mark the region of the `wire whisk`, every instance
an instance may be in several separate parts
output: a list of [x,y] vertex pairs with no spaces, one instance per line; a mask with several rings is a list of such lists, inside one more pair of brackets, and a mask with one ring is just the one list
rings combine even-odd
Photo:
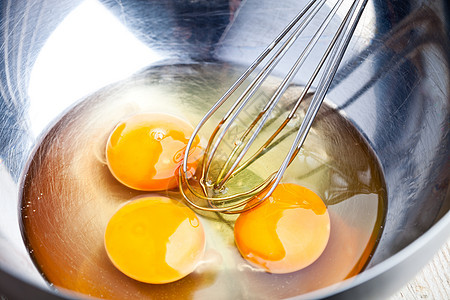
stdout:
[[[331,1],[323,0],[311,0],[257,58],[213,106],[197,125],[187,145],[183,163],[179,170],[179,182],[180,190],[187,203],[197,209],[231,214],[243,212],[252,208],[268,198],[280,182],[286,170],[299,152],[304,142],[328,90],[366,5],[368,0],[354,0],[349,7],[342,7],[344,0]],[[310,38],[292,66],[268,100],[236,141],[227,158],[222,162],[218,172],[212,172],[211,167],[217,158],[218,149],[232,126],[253,100],[257,91],[298,39],[313,22],[321,10],[326,10],[326,16]],[[312,98],[290,148],[278,169],[260,183],[249,190],[232,194],[226,193],[226,185],[229,180],[244,170],[254,162],[262,157],[296,115],[301,103],[308,97]],[[279,126],[257,150],[249,154],[249,150],[267,123],[280,100],[307,59],[313,59],[311,53],[326,29],[330,31],[330,25],[339,13],[343,16],[333,32],[331,40],[320,58],[313,62],[315,66],[303,89],[292,105],[286,117]],[[249,80],[249,85],[244,89],[220,120],[210,136],[205,148],[200,170],[195,179],[189,179],[187,161],[195,137],[208,121],[226,101],[233,101],[232,97]],[[309,91],[315,83],[314,91]]]

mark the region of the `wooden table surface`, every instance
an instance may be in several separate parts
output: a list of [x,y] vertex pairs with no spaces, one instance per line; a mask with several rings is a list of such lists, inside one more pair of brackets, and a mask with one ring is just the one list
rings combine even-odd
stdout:
[[440,250],[423,270],[418,273],[415,278],[389,299],[389,300],[422,299],[450,300],[450,269],[449,265],[450,257],[450,239]]

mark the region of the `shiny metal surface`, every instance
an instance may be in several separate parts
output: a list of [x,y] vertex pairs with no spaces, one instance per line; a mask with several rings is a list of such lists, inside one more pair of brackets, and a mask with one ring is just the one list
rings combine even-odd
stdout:
[[[13,298],[47,299],[58,296],[48,289],[33,266],[23,245],[19,228],[17,206],[20,176],[39,135],[58,115],[78,99],[110,83],[126,77],[152,63],[163,64],[168,61],[230,61],[247,65],[296,13],[301,5],[298,1],[288,0],[276,4],[271,1],[246,1],[238,7],[240,1],[111,1],[79,0],[16,1],[1,1],[0,37],[0,294]],[[448,1],[401,1],[375,0],[369,2],[334,81],[328,97],[363,134],[377,155],[385,176],[389,201],[386,225],[378,248],[367,270],[353,279],[342,283],[331,293],[326,288],[307,297],[347,297],[382,298],[394,292],[418,271],[449,236],[450,223],[449,162],[450,77],[449,70],[449,39],[450,25]]]

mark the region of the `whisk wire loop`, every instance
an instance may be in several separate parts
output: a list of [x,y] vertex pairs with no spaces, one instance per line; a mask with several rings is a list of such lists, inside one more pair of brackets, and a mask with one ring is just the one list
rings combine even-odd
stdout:
[[[286,170],[299,152],[303,144],[334,77],[348,45],[366,5],[368,0],[354,0],[341,22],[332,39],[286,118],[278,128],[260,148],[248,159],[241,163],[253,143],[263,128],[272,112],[298,72],[304,62],[342,4],[344,0],[338,0],[327,15],[270,99],[237,141],[215,180],[211,181],[208,177],[213,158],[226,133],[263,82],[272,71],[327,0],[311,0],[306,6],[286,27],[227,91],[202,119],[195,129],[193,134],[188,143],[184,158],[184,162],[179,170],[179,178],[180,190],[187,203],[198,209],[216,212],[229,213],[240,213],[252,208],[268,198],[280,182]],[[309,90],[318,75],[323,70],[324,70],[292,144],[279,169],[273,173],[260,184],[248,191],[229,195],[210,195],[208,188],[213,187],[218,191],[222,190],[228,180],[243,170],[261,156],[292,119],[305,97],[310,94]],[[287,35],[286,40],[279,47],[258,74],[230,108],[213,131],[205,150],[199,182],[203,191],[203,195],[193,188],[188,179],[187,168],[188,154],[194,138],[206,122],[218,109],[241,85],[257,67],[276,47]],[[265,196],[254,197],[262,192],[261,191],[265,191]]]

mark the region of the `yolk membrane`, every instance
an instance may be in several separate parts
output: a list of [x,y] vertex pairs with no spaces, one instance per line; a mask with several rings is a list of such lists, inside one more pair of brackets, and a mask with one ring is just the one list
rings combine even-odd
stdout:
[[150,196],[130,201],[120,208],[112,217],[107,226],[104,237],[105,249],[110,259],[117,269],[129,277],[142,282],[156,284],[169,283],[180,279],[191,273],[202,258],[205,247],[205,236],[203,226],[193,211],[183,204],[168,198]]
[[[286,183],[278,185],[270,197],[254,208],[241,214],[237,219],[234,228],[235,242],[242,256],[251,263],[271,273],[290,273],[305,268],[314,262],[322,253],[327,245],[330,233],[330,219],[326,206],[317,194],[306,188],[295,184]],[[257,197],[262,198],[265,193]]]
[[[106,158],[108,167],[115,178],[125,185],[136,190],[151,191],[157,191],[175,188],[177,184],[178,169],[182,162],[188,141],[193,131],[193,127],[185,121],[177,117],[162,113],[148,113],[135,115],[117,125],[108,139],[106,149]],[[201,154],[201,149],[199,145],[200,139],[196,137],[192,146],[188,162],[188,171],[192,177]]]

